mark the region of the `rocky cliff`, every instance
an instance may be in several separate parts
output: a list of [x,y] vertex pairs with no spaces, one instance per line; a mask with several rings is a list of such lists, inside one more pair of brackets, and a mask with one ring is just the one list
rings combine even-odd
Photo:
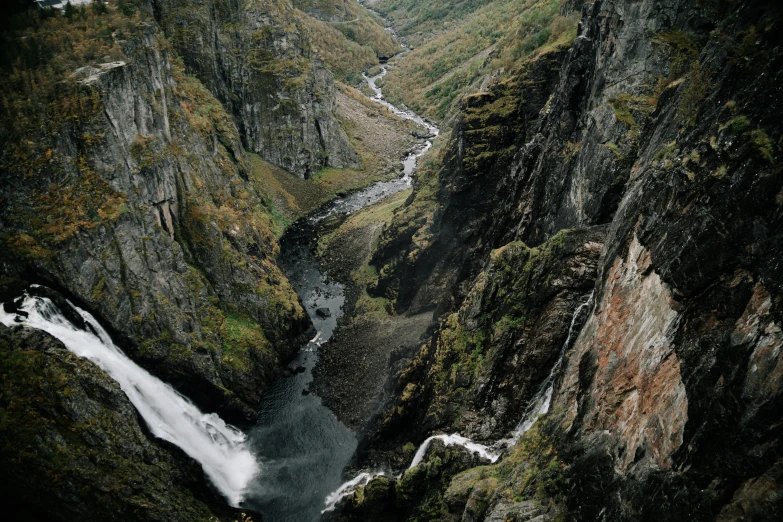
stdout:
[[[466,98],[442,167],[420,183],[385,235],[375,259],[381,271],[377,292],[396,300],[397,311],[413,310],[439,298],[442,321],[438,332],[399,377],[397,398],[386,416],[376,448],[401,447],[405,440],[421,441],[428,432],[457,429],[486,441],[497,440],[520,420],[537,382],[552,369],[572,311],[592,288],[595,301],[557,373],[551,411],[494,465],[474,468],[430,486],[439,492],[422,501],[405,499],[400,489],[413,469],[386,490],[401,519],[458,520],[774,520],[781,514],[779,411],[781,407],[780,225],[781,177],[780,7],[766,1],[605,0],[584,4],[578,36],[565,52],[550,54],[550,65],[534,59],[508,79]],[[504,84],[516,83],[510,128],[480,149],[487,124],[509,114],[483,102],[488,111],[475,127],[475,100],[494,100]],[[355,496],[349,510],[369,509],[366,499]],[[555,78],[539,83],[530,81],[531,73],[543,65],[545,70],[532,78]]]
[[117,520],[131,518],[135,520],[198,520],[239,518],[239,514],[227,509],[205,483],[201,469],[179,450],[161,441],[150,438],[135,409],[117,383],[92,363],[76,356],[47,334],[34,330],[12,330],[0,324],[0,341],[2,421],[0,425],[2,472],[2,497],[8,516],[36,520]]
[[[311,326],[292,287],[275,262],[282,223],[243,145],[268,147],[266,157],[299,172],[354,157],[331,113],[333,101],[330,74],[306,53],[306,38],[265,18],[266,3],[246,12],[235,24],[209,17],[203,30],[225,30],[260,53],[270,51],[262,67],[281,69],[259,73],[221,44],[197,57],[186,53],[169,11],[139,0],[58,13],[28,10],[10,21],[2,59],[0,218],[0,302],[18,296],[29,283],[45,284],[94,313],[131,358],[209,411],[217,411],[230,422],[254,420],[261,395],[298,348]],[[2,480],[15,504],[23,503],[29,513],[66,519],[113,518],[120,512],[149,520],[202,519],[227,515],[204,482],[202,471],[175,448],[157,443],[140,425],[133,409],[116,386],[92,366],[69,355],[45,334],[3,330],[2,371],[5,388],[0,396],[3,435]],[[24,444],[26,419],[38,416],[46,430]],[[279,142],[257,137],[260,127],[269,136],[280,130]],[[289,70],[286,55],[303,68],[294,75]],[[227,40],[218,34],[204,35],[207,41]],[[285,121],[297,127],[288,133]],[[235,97],[227,88],[247,95]]]
[[[126,341],[128,354],[210,410],[221,409],[241,419],[249,416],[278,362],[296,352],[295,338],[307,328],[307,320],[293,290],[274,262],[277,245],[269,204],[254,184],[237,129],[214,96],[196,79],[189,76],[163,33],[139,10],[128,15],[112,10],[105,13],[88,13],[84,19],[44,19],[35,36],[45,48],[63,50],[31,71],[19,70],[8,79],[3,118],[3,268],[8,281],[39,282],[56,287],[90,308]],[[65,29],[74,33],[65,43],[59,41]],[[93,41],[80,35],[98,30]]]
[[356,167],[359,160],[335,117],[334,83],[331,76],[314,50],[304,25],[289,2],[282,0],[251,1],[237,0],[229,2],[208,1],[195,3],[183,0],[151,0],[151,5],[156,17],[184,62],[187,71],[193,73],[221,102],[234,119],[245,147],[268,161],[307,179],[324,167]]

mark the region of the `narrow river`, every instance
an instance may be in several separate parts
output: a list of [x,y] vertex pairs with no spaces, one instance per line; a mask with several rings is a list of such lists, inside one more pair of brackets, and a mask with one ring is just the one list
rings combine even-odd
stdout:
[[[344,469],[354,455],[358,442],[357,435],[343,425],[315,394],[309,392],[313,369],[317,363],[319,346],[330,339],[343,312],[344,287],[324,274],[314,250],[317,239],[319,221],[335,213],[350,214],[411,186],[413,172],[418,158],[433,145],[428,141],[412,149],[403,160],[403,169],[400,178],[374,184],[368,188],[334,200],[324,208],[292,225],[281,240],[281,266],[300,297],[317,331],[317,335],[301,349],[291,366],[294,370],[290,376],[281,379],[267,392],[261,405],[257,425],[248,431],[248,444],[259,460],[261,472],[249,486],[243,506],[259,512],[269,522],[307,522],[319,519],[328,495],[342,485]],[[399,116],[414,121],[424,127],[433,138],[439,129],[414,113],[394,106],[385,101],[377,82],[388,70],[383,66],[381,74],[365,79],[375,94],[372,99],[382,104]]]

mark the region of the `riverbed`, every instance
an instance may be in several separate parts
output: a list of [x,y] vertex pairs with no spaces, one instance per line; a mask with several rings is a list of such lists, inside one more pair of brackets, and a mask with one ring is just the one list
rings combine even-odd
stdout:
[[387,71],[384,65],[380,74],[365,78],[374,95],[370,98],[383,105],[400,117],[414,121],[422,127],[426,142],[414,147],[402,161],[400,177],[389,181],[379,182],[365,189],[337,198],[311,215],[301,219],[291,226],[281,240],[280,265],[301,299],[317,333],[300,351],[289,367],[287,375],[276,382],[264,396],[256,426],[247,431],[249,447],[258,458],[261,471],[248,488],[243,506],[261,513],[265,520],[277,522],[307,522],[319,519],[328,495],[340,487],[343,481],[343,472],[353,457],[358,443],[358,435],[343,425],[309,388],[321,345],[330,339],[343,313],[345,290],[343,285],[329,278],[315,253],[320,221],[335,214],[351,214],[410,187],[418,158],[432,146],[432,140],[438,133],[437,127],[411,111],[399,108],[385,101],[381,89],[375,84]]

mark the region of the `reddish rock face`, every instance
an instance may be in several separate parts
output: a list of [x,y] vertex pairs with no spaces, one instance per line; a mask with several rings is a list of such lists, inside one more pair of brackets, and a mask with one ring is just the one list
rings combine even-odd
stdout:
[[[671,455],[682,443],[688,403],[680,372],[680,362],[673,349],[672,338],[678,324],[679,314],[666,286],[652,268],[649,253],[634,236],[625,258],[616,260],[609,273],[596,311],[588,320],[569,360],[561,403],[567,406],[572,423],[580,419],[582,433],[603,432],[614,439],[618,457],[617,466],[623,471],[636,461],[645,460],[663,468],[669,468]],[[588,389],[580,389],[578,365],[587,355],[596,362],[595,374]],[[580,405],[576,394],[585,398]]]
[[748,372],[745,379],[743,394],[745,398],[753,402],[756,407],[777,393],[783,380],[783,359],[780,355],[783,344],[783,336],[780,325],[775,322],[771,314],[772,300],[769,292],[761,283],[757,283],[754,288],[754,292],[742,316],[737,320],[735,329],[731,336],[731,346],[741,346],[747,344],[753,345],[753,351],[750,357]]

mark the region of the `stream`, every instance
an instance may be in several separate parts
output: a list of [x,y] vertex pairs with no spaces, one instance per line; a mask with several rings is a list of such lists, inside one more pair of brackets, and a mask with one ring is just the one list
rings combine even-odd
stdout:
[[249,449],[258,457],[261,471],[248,486],[242,506],[260,512],[266,520],[277,522],[306,522],[320,519],[321,513],[343,482],[343,472],[355,453],[358,443],[357,435],[342,424],[317,396],[309,391],[319,347],[330,339],[343,312],[344,287],[324,274],[314,250],[317,239],[319,221],[338,213],[348,215],[410,187],[418,158],[430,149],[439,129],[411,111],[400,109],[384,100],[381,90],[376,84],[387,72],[385,64],[378,75],[364,78],[374,93],[371,99],[383,105],[400,117],[414,121],[426,129],[427,142],[414,146],[402,161],[401,176],[395,179],[377,183],[365,189],[337,198],[318,211],[292,225],[281,240],[280,265],[299,296],[317,331],[316,336],[303,347],[290,365],[291,374],[277,381],[266,393],[260,406],[258,423],[247,432]]

